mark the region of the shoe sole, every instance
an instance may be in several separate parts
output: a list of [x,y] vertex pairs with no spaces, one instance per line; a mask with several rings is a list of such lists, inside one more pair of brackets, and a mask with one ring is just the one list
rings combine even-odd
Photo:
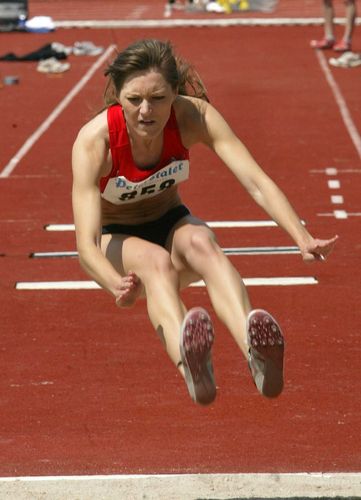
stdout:
[[284,383],[283,376],[284,344],[284,339],[280,328],[276,320],[267,312],[261,309],[251,311],[247,320],[247,333],[249,348],[249,367],[255,384],[259,392],[266,397],[271,398],[277,397],[282,391]]
[[185,379],[188,389],[190,395],[195,402],[202,405],[208,405],[213,402],[216,396],[216,390],[211,357],[211,351],[214,340],[214,332],[211,319],[206,310],[202,308],[192,308],[186,315],[182,324],[180,340],[180,348],[181,358],[185,374]]

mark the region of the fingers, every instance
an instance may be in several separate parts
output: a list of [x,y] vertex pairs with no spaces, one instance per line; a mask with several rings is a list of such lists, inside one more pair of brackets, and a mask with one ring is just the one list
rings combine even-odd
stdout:
[[140,279],[135,272],[131,271],[129,271],[127,275],[127,277],[131,279],[137,284],[140,282]]
[[311,260],[315,260],[320,261],[324,261],[326,260],[326,256],[321,253],[313,252],[312,251],[312,256],[315,258]]
[[331,253],[336,242],[338,238],[338,234],[332,238],[328,240],[316,240],[315,243],[316,243],[313,249],[309,249],[310,253],[312,253],[317,260],[326,260],[327,256]]
[[325,261],[330,253],[331,253],[335,244],[339,237],[336,234],[334,237],[328,240],[318,240],[320,239],[315,240],[313,245],[306,248],[305,252],[302,252],[304,262],[321,261]]

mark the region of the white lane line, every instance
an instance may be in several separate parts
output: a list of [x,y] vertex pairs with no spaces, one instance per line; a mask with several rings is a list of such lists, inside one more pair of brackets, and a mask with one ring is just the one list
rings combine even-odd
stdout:
[[334,210],[334,212],[333,213],[336,219],[347,219],[348,217],[348,215],[346,211],[344,210]]
[[[55,28],[152,28],[165,28],[192,27],[221,27],[244,26],[300,26],[323,25],[325,19],[320,17],[312,18],[259,18],[255,17],[249,18],[245,18],[239,17],[235,18],[229,17],[230,18],[208,19],[156,19],[136,20],[132,21],[128,20],[82,20],[60,21],[54,21]],[[344,24],[344,18],[335,17],[334,24]],[[361,23],[361,19],[359,16],[355,21],[356,26]]]
[[331,167],[327,168],[326,167],[325,173],[326,171],[326,175],[332,176],[333,175],[337,175],[338,171],[338,169]]
[[361,217],[361,212],[348,212],[344,210],[335,210],[335,211],[327,213],[318,213],[317,216],[324,217],[334,217],[340,219],[346,219],[349,217]]
[[[298,247],[280,247],[237,247],[223,248],[223,252],[227,255],[276,255],[297,254],[301,253]],[[53,252],[34,252],[30,254],[30,258],[72,258],[78,256],[78,252],[74,251],[57,251]]]
[[339,180],[328,180],[327,184],[328,184],[329,189],[340,189],[340,187],[341,185]]
[[6,178],[10,176],[18,164],[44,133],[48,130],[51,125],[70,103],[73,99],[82,89],[87,83],[93,75],[106,60],[115,49],[115,46],[111,45],[96,61],[87,72],[58,105],[46,119],[30,137],[26,141],[0,173],[0,178]]
[[344,199],[342,195],[335,195],[331,196],[331,203],[334,204],[342,204],[344,203]]
[[324,55],[321,50],[316,50],[315,52],[319,61],[319,63],[333,94],[339,109],[342,118],[360,159],[361,159],[361,138],[354,122],[352,118],[349,110],[345,100],[334,78]]
[[274,221],[270,220],[250,220],[248,221],[210,221],[206,222],[209,227],[216,228],[238,228],[259,227],[275,227],[278,225]]
[[[246,286],[291,286],[310,285],[314,285],[318,284],[318,280],[314,277],[262,277],[258,278],[244,278],[243,281]],[[205,283],[201,280],[190,285],[192,287],[205,287]]]
[[361,169],[356,169],[350,168],[340,169],[333,167],[327,167],[323,169],[311,169],[310,172],[312,173],[325,174],[329,176],[334,176],[338,174],[351,174],[349,173],[355,174],[359,174],[361,173]]
[[[206,222],[209,227],[216,228],[247,228],[270,227],[277,227],[277,225],[274,221],[270,220],[242,220],[240,221],[210,221]],[[43,228],[47,231],[57,231],[61,232],[66,231],[74,231],[75,229],[74,224],[48,224]],[[301,221],[304,226],[306,221]]]
[[[81,281],[53,281],[31,282],[17,282],[15,286],[16,290],[96,290],[101,288],[96,282],[92,281],[83,280]],[[316,285],[318,282],[315,277],[273,277],[271,278],[246,278],[243,280],[246,286],[288,286],[311,285]],[[202,280],[189,285],[192,287],[203,287],[206,285]]]
[[74,224],[49,224],[44,227],[44,229],[47,231],[61,232],[70,231],[75,231],[75,227]]
[[81,281],[60,281],[26,282],[17,282],[15,288],[18,290],[94,290],[102,288],[95,282],[83,280]]
[[119,498],[138,500],[146,498],[150,500],[157,500],[165,498],[172,500],[218,498],[258,498],[284,498],[285,500],[295,498],[344,498],[359,497],[361,489],[361,473],[307,473],[268,473],[182,474],[142,474],[70,476],[6,477],[0,478],[0,492],[1,498],[15,499],[42,498],[80,498],[84,500],[93,500],[97,498],[105,498],[109,500],[119,500]]
[[74,251],[56,251],[54,252],[34,252],[30,254],[31,259],[32,258],[71,258],[76,257],[78,256],[78,252]]

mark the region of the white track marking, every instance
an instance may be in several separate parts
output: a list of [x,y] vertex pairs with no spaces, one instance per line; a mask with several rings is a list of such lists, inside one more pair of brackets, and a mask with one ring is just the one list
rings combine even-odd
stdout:
[[[244,220],[242,221],[209,221],[205,223],[210,227],[215,228],[247,228],[270,227],[277,227],[277,225],[274,221],[270,220]],[[44,229],[47,231],[74,231],[75,227],[74,224],[47,224]],[[303,225],[305,225],[305,221],[301,221]]]
[[61,232],[70,231],[75,231],[75,227],[74,224],[49,224],[44,227],[44,229],[47,231]]
[[[260,227],[276,227],[277,225],[276,223],[270,220],[259,220],[257,221],[214,221],[206,222],[210,227],[215,228],[237,228]],[[44,228],[48,231],[74,231],[75,229],[74,224],[49,224]]]
[[158,474],[81,476],[15,477],[0,478],[0,495],[3,500],[26,500],[30,498],[60,500],[80,498],[84,500],[104,499],[109,500],[129,499],[136,500],[144,499],[153,500],[165,499],[170,500],[220,499],[251,498],[282,498],[286,500],[297,497],[305,499],[319,497],[330,499],[340,497],[350,498],[359,495],[361,490],[361,473],[304,473],[249,473],[231,474]]
[[346,219],[349,217],[361,217],[361,212],[348,212],[344,210],[336,210],[330,213],[318,213],[317,216],[324,217],[334,217],[337,219]]
[[70,103],[73,99],[82,89],[115,49],[115,46],[112,45],[100,56],[87,72],[58,105],[46,119],[30,137],[26,141],[0,173],[0,178],[8,178],[22,159],[40,138],[49,128],[51,125]]
[[[95,281],[80,280],[82,281],[53,281],[31,282],[17,282],[15,286],[16,290],[97,290],[101,288]],[[246,286],[288,286],[311,285],[316,285],[318,282],[316,278],[312,277],[267,277],[263,278],[246,278],[243,280]],[[192,287],[204,287],[205,283],[201,280],[190,285]]]
[[209,227],[216,228],[237,228],[258,227],[275,227],[278,225],[274,221],[270,220],[253,220],[255,221],[249,220],[251,221],[212,221],[206,222]]
[[[135,28],[168,28],[191,27],[222,27],[245,26],[300,26],[323,25],[325,19],[320,17],[312,18],[259,18],[255,17],[249,18],[239,17],[233,18],[231,17],[214,19],[202,19],[197,14],[197,18],[189,19],[160,19],[138,20],[83,20],[61,21],[54,21],[55,28],[126,28],[130,29]],[[335,17],[334,24],[344,24],[344,18]],[[355,21],[356,25],[361,24],[361,18],[357,17]]]
[[359,174],[361,173],[361,169],[356,169],[350,168],[340,169],[332,167],[326,167],[328,168],[320,169],[311,169],[310,172],[312,173],[316,173],[325,174],[329,176],[333,176],[341,174],[351,174],[349,173],[355,174],[353,173]]
[[331,196],[331,203],[334,204],[342,204],[344,203],[344,199],[342,195],[335,195]]
[[333,212],[336,219],[347,219],[348,217],[348,215],[346,211],[344,210],[334,210],[334,212]]
[[[223,248],[223,252],[227,255],[277,255],[296,254],[300,253],[299,247],[280,247],[235,247]],[[72,258],[78,256],[78,252],[74,251],[56,251],[52,252],[33,252],[29,257],[36,258]]]
[[315,52],[319,61],[322,70],[334,96],[336,102],[345,125],[348,132],[355,147],[359,157],[361,160],[361,138],[352,118],[349,110],[345,100],[335,80],[329,67],[325,57],[322,51],[316,50]]
[[56,251],[54,252],[35,252],[31,254],[30,255],[31,258],[69,258],[78,257],[78,252],[74,251]]

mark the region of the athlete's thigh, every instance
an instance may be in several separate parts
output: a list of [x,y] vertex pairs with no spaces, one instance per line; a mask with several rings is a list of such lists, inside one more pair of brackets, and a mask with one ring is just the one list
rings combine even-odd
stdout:
[[101,246],[102,252],[118,272],[123,276],[130,271],[135,272],[139,277],[143,277],[145,272],[150,269],[151,263],[156,261],[160,258],[166,258],[167,251],[158,245],[134,236],[123,235],[119,234],[102,235]]

